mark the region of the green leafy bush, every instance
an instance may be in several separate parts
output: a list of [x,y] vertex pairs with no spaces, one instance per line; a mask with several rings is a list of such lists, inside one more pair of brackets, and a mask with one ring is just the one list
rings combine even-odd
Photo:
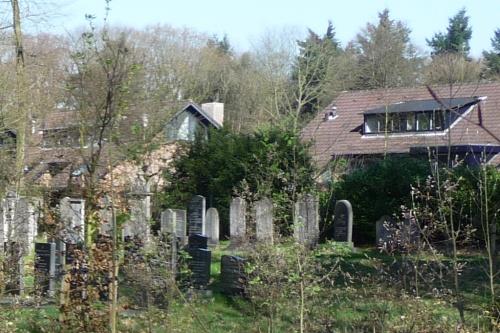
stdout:
[[269,126],[261,129],[253,134],[236,134],[225,129],[209,131],[208,139],[201,136],[197,137],[194,142],[187,147],[186,153],[178,156],[172,169],[165,176],[169,184],[162,198],[163,206],[171,208],[184,208],[192,196],[198,194],[207,197],[207,207],[214,207],[218,209],[222,225],[221,234],[228,234],[229,207],[232,196],[238,195],[252,201],[266,196],[273,200],[277,222],[281,226],[288,226],[291,219],[292,205],[299,193],[310,191],[314,188],[312,163],[305,144],[301,142],[299,135],[286,127]]
[[[352,203],[354,217],[353,234],[354,241],[358,243],[374,242],[375,237],[375,223],[382,215],[391,215],[397,213],[402,205],[411,206],[411,185],[424,180],[430,172],[428,162],[424,160],[408,157],[391,157],[378,160],[343,176],[337,181],[332,184],[334,196],[332,200],[348,200]],[[334,207],[334,203],[330,203],[329,207]]]

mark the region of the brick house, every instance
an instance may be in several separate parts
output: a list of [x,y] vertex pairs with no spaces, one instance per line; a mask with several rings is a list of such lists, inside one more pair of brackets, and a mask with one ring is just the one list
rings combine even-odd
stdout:
[[430,148],[432,155],[442,159],[449,154],[452,158],[465,160],[469,164],[476,164],[482,161],[496,165],[500,165],[500,83],[476,83],[451,86],[441,86],[431,87],[434,97],[429,89],[425,87],[382,89],[343,92],[305,127],[302,133],[303,140],[312,142],[311,153],[320,170],[325,171],[331,161],[339,158],[361,159],[382,156],[386,154],[427,154]]

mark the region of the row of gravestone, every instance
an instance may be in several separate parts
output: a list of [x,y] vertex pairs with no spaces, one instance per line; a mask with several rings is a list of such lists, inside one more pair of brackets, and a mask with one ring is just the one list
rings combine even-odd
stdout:
[[[215,208],[206,209],[206,201],[203,196],[197,195],[191,199],[187,211],[178,209],[168,209],[161,214],[161,232],[175,233],[185,245],[187,235],[193,235],[197,234],[207,236],[209,245],[216,245],[219,240],[219,214]],[[307,245],[315,245],[319,239],[319,206],[318,197],[307,194],[295,203],[293,231],[294,238],[300,243]],[[255,237],[257,241],[272,244],[274,239],[273,204],[267,197],[253,203],[256,229],[255,230]],[[230,238],[232,244],[238,244],[244,241],[247,235],[247,202],[241,198],[235,196],[230,203]],[[352,208],[349,202],[345,200],[341,200],[336,203],[334,218],[334,240],[352,244],[352,233],[353,217]]]

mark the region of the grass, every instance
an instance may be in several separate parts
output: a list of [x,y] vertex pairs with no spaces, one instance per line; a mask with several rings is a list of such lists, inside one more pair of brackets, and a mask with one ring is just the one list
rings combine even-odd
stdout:
[[[337,331],[354,332],[444,332],[453,330],[459,320],[457,312],[450,300],[445,297],[437,298],[432,296],[432,288],[424,288],[421,297],[411,296],[411,290],[407,293],[401,292],[400,286],[387,283],[365,283],[360,277],[377,275],[379,263],[390,264],[395,259],[374,249],[360,249],[354,252],[340,244],[327,243],[321,246],[318,256],[342,258],[342,269],[356,278],[354,282],[343,287],[338,286],[328,291],[328,299],[334,300],[323,305],[318,303],[319,312],[306,315]],[[230,297],[223,294],[220,285],[220,260],[223,255],[236,253],[227,249],[228,242],[223,242],[212,251],[210,294],[200,293],[187,294],[186,300],[178,297],[171,302],[167,311],[154,308],[137,310],[121,310],[119,318],[119,328],[121,332],[212,332],[216,333],[249,332],[267,332],[268,319],[254,307],[249,300],[238,297]],[[488,301],[488,294],[485,288],[485,275],[479,273],[483,258],[478,255],[469,256],[464,255],[460,259],[468,264],[461,277],[464,293],[468,306],[466,317],[470,332],[487,332],[487,321],[482,312]],[[52,332],[49,327],[58,321],[58,308],[52,304],[36,308],[26,308],[16,305],[5,305],[0,308],[0,332]],[[274,332],[294,332],[297,328],[297,319],[286,310],[298,305],[298,300],[291,296],[282,307],[281,314],[274,322]],[[126,296],[134,290],[122,290],[120,294]]]

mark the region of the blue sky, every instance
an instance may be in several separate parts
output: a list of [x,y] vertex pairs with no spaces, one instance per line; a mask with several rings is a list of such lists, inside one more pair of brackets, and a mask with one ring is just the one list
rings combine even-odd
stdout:
[[[250,43],[266,30],[284,27],[293,27],[303,30],[310,28],[317,32],[324,33],[328,20],[332,20],[339,40],[344,45],[353,38],[367,22],[375,22],[379,11],[388,8],[391,13],[391,17],[405,22],[412,30],[412,41],[424,51],[429,51],[424,39],[432,37],[434,33],[447,30],[448,18],[456,14],[464,6],[467,10],[473,30],[471,45],[471,54],[478,57],[484,49],[490,49],[490,40],[495,29],[500,27],[500,0],[341,0],[252,0],[248,1],[232,0],[111,0],[110,23],[138,27],[160,23],[167,23],[176,27],[190,27],[202,32],[221,35],[227,34],[230,40],[237,50],[245,50],[250,47]],[[84,14],[96,15],[98,23],[104,17],[105,0],[66,0],[66,5],[59,7],[63,14],[54,28],[59,31],[70,30],[85,23]]]

